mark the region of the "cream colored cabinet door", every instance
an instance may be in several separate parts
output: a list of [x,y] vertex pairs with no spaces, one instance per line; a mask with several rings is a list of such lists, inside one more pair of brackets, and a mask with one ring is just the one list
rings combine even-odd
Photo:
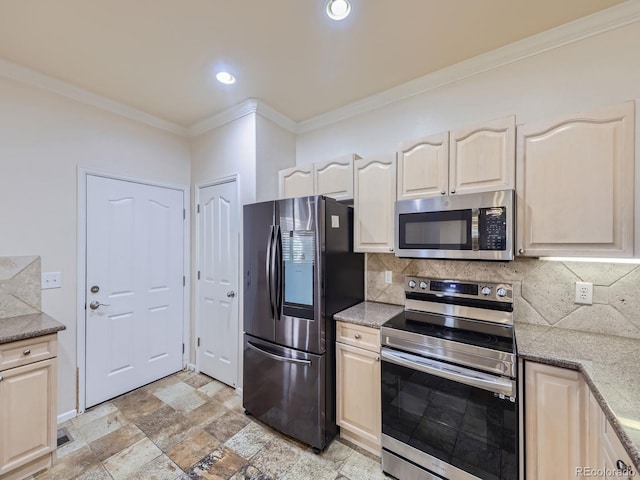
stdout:
[[310,165],[295,167],[279,171],[279,198],[292,198],[296,197],[309,196],[314,194],[313,174],[313,165]]
[[448,190],[449,176],[449,132],[443,132],[414,141],[405,143],[397,154],[397,166],[398,170],[397,181],[397,200],[422,198],[446,195]]
[[633,257],[634,205],[634,141],[635,107],[633,102],[583,113],[519,126],[517,130],[517,245],[519,253],[528,256]]
[[341,435],[380,456],[381,434],[381,370],[379,353],[336,342],[337,390],[337,423],[341,428]]
[[354,215],[355,219],[354,236],[354,249],[358,252],[393,252],[394,224],[394,207],[396,196],[396,160],[393,156],[387,155],[358,160],[354,162]]
[[314,195],[324,195],[339,200],[349,200],[353,199],[353,163],[355,159],[360,158],[356,155],[349,155],[325,162],[314,163],[313,170]]
[[579,372],[567,369],[530,362],[525,362],[525,462],[526,478],[533,479],[576,478],[576,468],[586,466],[586,436],[588,432],[588,389]]
[[[56,401],[55,397],[56,371],[56,359],[49,359],[6,370],[0,372],[0,476],[30,462],[36,461],[56,449]],[[42,466],[48,466],[48,462]]]
[[637,472],[628,454],[618,438],[613,428],[603,414],[602,417],[602,427],[600,439],[601,460],[597,465],[598,468],[604,468],[606,473],[605,477],[607,480],[622,479],[626,480],[636,478]]
[[511,116],[477,125],[450,131],[449,194],[473,193],[515,188],[515,117]]

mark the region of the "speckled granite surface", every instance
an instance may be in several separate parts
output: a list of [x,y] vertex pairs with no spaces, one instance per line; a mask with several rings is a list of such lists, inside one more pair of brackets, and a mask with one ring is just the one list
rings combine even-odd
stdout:
[[0,319],[0,344],[36,337],[58,332],[66,329],[66,326],[52,318],[44,313],[35,313],[31,314],[18,316],[2,319]]
[[520,358],[581,371],[594,394],[635,464],[636,468],[640,470],[640,372],[637,367],[640,363],[640,339],[628,338],[516,322],[516,334],[518,353]]
[[404,310],[403,306],[375,302],[365,301],[340,312],[334,315],[335,320],[352,323],[379,329],[381,325],[394,316],[400,313]]

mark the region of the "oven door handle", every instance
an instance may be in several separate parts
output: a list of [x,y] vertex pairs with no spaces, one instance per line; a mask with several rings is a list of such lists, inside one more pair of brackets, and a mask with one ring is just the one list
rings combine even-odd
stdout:
[[403,352],[400,352],[383,347],[381,350],[381,358],[384,361],[457,382],[470,386],[480,388],[492,392],[504,395],[506,397],[516,397],[515,381],[482,373],[457,366],[424,358]]

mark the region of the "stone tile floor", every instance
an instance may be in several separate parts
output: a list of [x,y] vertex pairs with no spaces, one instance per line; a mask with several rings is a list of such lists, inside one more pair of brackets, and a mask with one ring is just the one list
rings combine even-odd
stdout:
[[367,480],[384,479],[378,458],[348,442],[336,438],[320,455],[315,455],[309,447],[282,435],[244,413],[241,399],[233,389],[204,375],[191,372],[180,372],[92,408],[62,425],[74,440],[58,448],[56,463],[52,468],[36,475],[35,480],[135,480],[242,479],[265,480],[277,479],[294,480]]

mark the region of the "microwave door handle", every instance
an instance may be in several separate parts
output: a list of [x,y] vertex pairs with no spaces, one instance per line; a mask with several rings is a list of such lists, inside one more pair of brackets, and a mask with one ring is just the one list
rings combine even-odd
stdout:
[[442,378],[458,382],[470,386],[511,397],[515,397],[515,383],[514,381],[486,375],[449,364],[443,364],[439,362],[434,362],[427,359],[404,353],[400,355],[392,351],[383,348],[381,354],[382,360],[401,366],[416,370]]
[[472,251],[479,251],[479,209],[473,207],[471,217],[471,229]]

